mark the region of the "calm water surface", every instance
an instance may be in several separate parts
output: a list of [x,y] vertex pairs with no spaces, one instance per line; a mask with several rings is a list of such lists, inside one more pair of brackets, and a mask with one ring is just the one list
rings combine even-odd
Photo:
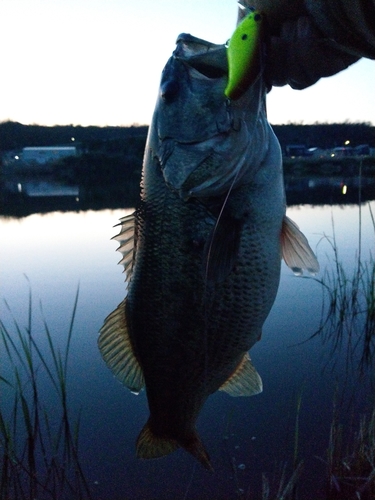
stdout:
[[[356,419],[373,404],[370,372],[360,379],[357,369],[346,365],[346,342],[332,354],[332,342],[319,337],[309,340],[321,323],[322,286],[314,280],[297,277],[283,264],[280,288],[275,304],[264,326],[262,339],[251,351],[253,362],[263,379],[264,393],[251,398],[232,398],[224,393],[217,393],[209,398],[198,420],[198,430],[211,456],[215,474],[206,473],[187,453],[180,450],[165,458],[152,461],[140,461],[135,458],[135,440],[148,415],[145,393],[135,396],[115,380],[100,357],[96,344],[98,333],[104,319],[123,298],[125,290],[122,268],[116,265],[121,256],[115,251],[117,244],[109,239],[117,232],[112,226],[128,211],[120,210],[36,214],[23,218],[0,218],[1,246],[1,298],[5,299],[20,326],[27,326],[30,287],[33,299],[33,331],[37,340],[45,345],[44,317],[57,345],[64,345],[78,285],[79,298],[71,350],[68,379],[69,405],[74,416],[81,408],[80,452],[82,464],[95,499],[215,499],[260,498],[262,472],[272,481],[283,463],[292,464],[297,404],[301,397],[298,457],[305,462],[299,489],[303,500],[324,498],[326,467],[321,459],[325,459],[335,395],[343,424],[348,423],[353,414]],[[287,214],[299,225],[317,254],[322,270],[333,265],[333,250],[323,235],[333,236],[333,220],[339,257],[350,277],[355,265],[358,252],[359,206],[302,206],[289,207]],[[368,204],[361,207],[361,253],[367,259],[374,246],[374,232]],[[14,327],[11,315],[3,299],[0,303],[2,320],[11,332]],[[374,213],[375,203],[370,202]]]

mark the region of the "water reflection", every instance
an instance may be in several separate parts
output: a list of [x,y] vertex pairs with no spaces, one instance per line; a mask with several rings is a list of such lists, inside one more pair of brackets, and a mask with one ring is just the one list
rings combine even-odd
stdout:
[[36,180],[32,178],[18,182],[16,180],[4,182],[4,190],[15,194],[17,193],[22,194],[29,198],[38,197],[65,197],[67,196],[77,198],[79,194],[79,190],[78,186],[64,184],[60,182],[52,180],[44,180],[42,179]]
[[[139,176],[129,177],[128,182],[108,185],[103,189],[102,183],[98,184],[73,184],[50,175],[31,176],[17,173],[4,176],[0,183],[0,215],[26,216],[35,213],[42,213],[60,210],[97,210],[111,208],[131,208],[137,204],[139,197]],[[286,168],[285,181],[288,202],[289,206],[304,204],[322,205],[327,204],[346,204],[362,202],[375,199],[375,178],[372,169],[363,167],[361,163],[356,162],[349,168],[344,169],[337,165],[335,171],[327,171],[327,165],[315,165],[311,166],[304,164],[300,168],[298,162]]]
[[[2,298],[6,299],[14,316],[23,328],[28,324],[29,285],[22,274],[28,275],[33,295],[33,324],[36,337],[47,348],[39,300],[43,302],[43,314],[57,344],[63,347],[78,282],[81,288],[74,326],[68,375],[68,402],[73,416],[81,412],[79,439],[81,462],[94,498],[119,499],[183,498],[187,490],[187,498],[234,498],[238,495],[260,498],[263,472],[273,488],[272,479],[282,463],[287,463],[287,473],[291,476],[294,452],[297,407],[300,396],[298,457],[304,464],[298,488],[303,500],[330,498],[326,493],[327,465],[316,456],[326,461],[334,404],[336,400],[337,425],[349,430],[352,417],[356,429],[360,414],[368,412],[373,404],[373,390],[368,382],[374,375],[373,368],[364,369],[360,384],[356,370],[363,352],[353,349],[353,366],[347,371],[347,348],[350,344],[344,331],[339,349],[334,350],[336,338],[327,334],[312,336],[320,327],[323,291],[317,280],[296,278],[284,265],[278,297],[264,328],[262,339],[253,349],[252,358],[264,381],[264,393],[251,399],[235,399],[220,393],[212,396],[204,408],[197,427],[211,451],[217,473],[212,477],[194,467],[192,459],[182,452],[155,462],[140,462],[134,458],[134,439],[147,417],[145,394],[134,397],[114,379],[102,362],[96,346],[97,334],[104,318],[123,298],[124,284],[115,242],[109,239],[116,233],[112,226],[127,212],[123,209],[40,214],[19,218],[0,218],[2,240],[0,277]],[[374,227],[368,207],[375,211],[375,202],[362,206],[361,222],[357,205],[316,206],[300,205],[289,208],[288,214],[302,229],[319,258],[324,278],[324,268],[335,272],[335,254],[326,235],[333,238],[333,220],[338,259],[349,285],[356,273],[359,227],[361,226],[361,252],[363,266],[371,264],[370,253],[374,247]],[[3,323],[11,331],[14,327],[9,312],[2,301],[0,310]],[[0,375],[7,377],[3,362]],[[364,273],[358,284],[366,282]],[[358,313],[359,326],[363,324]],[[4,360],[3,345],[0,354]]]
[[6,175],[0,182],[0,214],[19,217],[23,217],[35,213],[44,213],[56,211],[98,210],[110,208],[120,208],[124,209],[134,206],[139,198],[139,178],[130,178],[128,183],[107,186],[103,190],[103,185],[73,184],[56,178],[52,175],[31,176],[27,175]]

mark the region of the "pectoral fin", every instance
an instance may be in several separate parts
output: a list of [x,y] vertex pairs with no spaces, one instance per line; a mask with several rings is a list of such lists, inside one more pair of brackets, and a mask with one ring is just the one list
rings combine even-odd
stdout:
[[220,388],[219,390],[227,392],[230,396],[250,396],[258,394],[263,391],[263,384],[260,376],[252,364],[248,353],[246,352],[234,373],[230,377]]
[[285,262],[292,270],[297,275],[302,275],[304,270],[306,270],[312,274],[316,274],[320,269],[319,264],[314,253],[309,245],[308,241],[295,223],[291,219],[286,216],[284,216],[282,228],[281,239],[282,256]]
[[132,343],[129,337],[125,314],[125,306],[126,298],[119,305],[106,319],[100,331],[98,342],[99,349],[105,362],[119,380],[133,392],[139,393],[144,385],[144,379],[141,367],[134,354]]

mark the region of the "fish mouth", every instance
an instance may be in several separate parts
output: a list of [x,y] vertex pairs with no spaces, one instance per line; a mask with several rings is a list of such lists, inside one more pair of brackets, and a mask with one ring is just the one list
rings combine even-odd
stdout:
[[204,141],[231,129],[232,125],[232,110],[224,92],[228,79],[228,65],[225,46],[213,44],[187,34],[182,34],[178,36],[176,48],[163,70],[157,107],[157,133],[160,140],[171,138],[183,143],[188,143]]
[[[224,90],[227,82],[228,72],[227,52],[225,45],[218,45],[182,32],[176,39],[176,47],[172,57],[165,67],[161,83],[161,95],[158,132],[160,148],[157,155],[159,159],[164,178],[169,188],[177,192],[184,199],[197,195],[222,175],[221,171],[223,160],[220,156],[224,154],[230,163],[230,156],[224,153],[222,145],[226,144],[231,133],[236,130],[230,103],[225,97]],[[184,108],[186,102],[193,102],[192,108]]]
[[185,63],[198,72],[197,77],[201,76],[210,79],[216,79],[228,76],[228,67],[227,50],[225,44],[218,45],[182,32],[178,37],[176,41],[177,47],[173,54],[174,58]]
[[[237,185],[249,170],[249,165],[258,165],[261,160],[253,158],[256,153],[260,153],[257,139],[261,139],[263,125],[259,120],[260,104],[262,96],[262,87],[259,82],[251,93],[241,98],[241,102],[233,102],[226,98],[224,91],[228,81],[228,63],[226,46],[214,44],[184,33],[177,38],[177,46],[163,71],[157,110],[155,114],[155,126],[157,130],[158,144],[154,150],[159,162],[166,184],[184,200],[194,197],[201,198],[220,196]],[[243,106],[249,108],[249,100],[254,102],[250,114],[243,111]],[[250,157],[257,161],[248,161]]]

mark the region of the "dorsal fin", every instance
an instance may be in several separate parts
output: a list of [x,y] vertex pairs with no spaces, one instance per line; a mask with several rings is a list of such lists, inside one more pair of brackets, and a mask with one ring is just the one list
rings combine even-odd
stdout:
[[126,298],[119,305],[105,320],[100,332],[98,343],[99,349],[103,358],[107,365],[118,379],[134,393],[139,393],[144,385],[144,379],[141,367],[134,353],[133,348],[128,332],[125,313],[125,308]]
[[136,243],[135,220],[135,215],[134,213],[120,219],[120,223],[114,227],[121,226],[121,230],[117,235],[112,238],[120,243],[120,245],[117,249],[122,255],[122,259],[117,263],[123,265],[126,276],[126,282],[130,282],[133,265],[135,252]]
[[227,392],[230,396],[250,396],[258,394],[263,391],[263,384],[260,376],[251,362],[248,352],[246,352],[240,362],[233,374],[229,377],[219,390]]
[[284,216],[281,235],[281,242],[282,256],[285,262],[292,270],[297,275],[302,275],[304,270],[306,270],[313,275],[319,272],[320,267],[315,255],[310,246],[306,238],[295,223],[288,217]]

